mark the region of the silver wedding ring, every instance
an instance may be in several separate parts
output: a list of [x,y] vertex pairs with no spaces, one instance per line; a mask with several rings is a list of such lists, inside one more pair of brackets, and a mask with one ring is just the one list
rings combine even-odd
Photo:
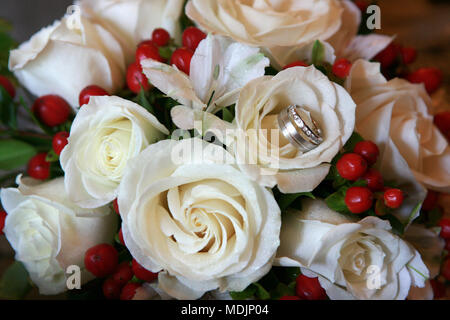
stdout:
[[322,133],[317,123],[306,110],[296,105],[291,105],[278,114],[278,125],[284,137],[293,145],[303,152],[307,152],[316,148],[323,142]]

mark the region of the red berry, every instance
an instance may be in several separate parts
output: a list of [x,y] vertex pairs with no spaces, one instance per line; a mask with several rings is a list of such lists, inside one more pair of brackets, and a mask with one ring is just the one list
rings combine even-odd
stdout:
[[86,251],[84,261],[86,269],[97,277],[103,277],[107,276],[111,274],[116,270],[118,262],[118,252],[112,245],[108,244],[100,244],[90,248]]
[[450,111],[447,111],[436,114],[434,117],[434,123],[439,129],[442,133],[444,135],[448,137],[449,135],[450,137]]
[[145,43],[140,44],[138,48],[137,49],[135,57],[136,57],[136,61],[137,65],[141,68],[141,62],[144,60],[148,59],[152,59],[160,62],[164,62],[164,59],[160,56],[158,47],[152,43],[148,42],[143,42]]
[[303,275],[299,275],[296,280],[296,292],[297,296],[301,299],[308,300],[325,300],[327,297],[325,290],[321,286],[319,282],[317,277],[315,278],[310,278]]
[[401,54],[404,64],[411,64],[416,60],[417,56],[417,52],[414,48],[404,47],[400,49]]
[[133,273],[132,269],[130,266],[129,262],[123,262],[118,266],[116,270],[112,276],[112,278],[122,286],[123,286],[127,283],[132,279],[134,274]]
[[422,209],[428,211],[432,210],[436,207],[438,199],[439,194],[437,192],[430,190],[429,189],[426,197],[422,205]]
[[302,299],[297,296],[284,296],[279,299],[280,300],[300,300]]
[[341,78],[345,78],[348,77],[349,74],[352,66],[351,62],[346,59],[342,58],[337,60],[336,60],[332,68],[333,73],[337,76]]
[[46,125],[51,127],[63,124],[68,120],[71,110],[70,105],[64,99],[59,96],[55,95],[47,95],[39,98],[34,102],[32,109],[33,113]]
[[80,92],[79,97],[79,105],[80,107],[86,104],[88,104],[91,96],[106,96],[110,94],[104,89],[96,85],[90,85],[85,88]]
[[383,190],[384,185],[383,178],[380,172],[372,168],[366,172],[366,173],[362,178],[362,179],[367,181],[369,189],[374,192]]
[[448,218],[444,218],[440,220],[439,225],[441,228],[440,237],[444,239],[450,239],[450,219]]
[[121,244],[125,246],[123,235],[122,228],[121,228],[118,234],[119,240],[121,243]]
[[154,30],[152,34],[152,41],[158,46],[166,46],[169,42],[171,37],[168,31],[162,28],[158,28]]
[[441,275],[448,281],[450,281],[450,257],[447,257],[442,266],[441,271]]
[[151,86],[147,78],[142,72],[141,68],[136,63],[133,63],[128,67],[127,72],[127,84],[129,89],[133,92],[137,94],[141,91],[141,86],[145,91],[149,90]]
[[158,274],[156,273],[154,273],[146,269],[142,266],[134,259],[132,261],[132,269],[134,273],[135,276],[139,279],[144,281],[149,282],[153,281],[158,278]]
[[442,72],[438,69],[434,68],[421,68],[407,75],[406,79],[412,83],[424,83],[426,89],[429,94],[431,94],[437,90],[441,85],[443,80],[443,76]]
[[444,297],[446,292],[446,290],[445,285],[441,282],[435,279],[429,281],[432,287],[434,295],[434,299],[439,299]]
[[6,211],[2,211],[4,210],[0,211],[0,235],[3,235],[4,234],[3,231],[5,224],[5,220],[7,215]]
[[180,48],[176,50],[173,52],[170,63],[171,65],[175,65],[178,69],[184,72],[188,75],[190,74],[190,65],[193,54],[194,53],[190,50],[185,48]]
[[0,75],[0,86],[2,86],[11,97],[12,98],[14,98],[16,93],[15,89],[13,85],[9,79],[4,76]]
[[373,203],[373,194],[368,188],[364,187],[351,187],[347,190],[345,198],[345,202],[348,208],[352,213],[357,214],[363,213],[371,208]]
[[27,171],[28,175],[33,178],[41,180],[43,180],[47,179],[50,175],[50,163],[46,161],[47,153],[40,153],[31,158],[31,159],[28,164]]
[[367,9],[369,5],[369,3],[365,0],[355,0],[355,3],[358,7],[362,13],[366,13]]
[[120,300],[132,300],[137,292],[135,291],[141,287],[141,285],[137,283],[130,282],[123,287],[120,296]]
[[58,155],[60,155],[65,146],[68,144],[68,140],[69,134],[68,132],[63,131],[55,134],[53,138],[52,145],[54,152]]
[[357,143],[354,149],[354,153],[361,155],[367,162],[370,166],[371,165],[375,164],[379,155],[379,149],[377,145],[371,141],[362,141],[358,143]]
[[299,61],[301,60],[297,61],[296,61],[289,64],[283,67],[283,70],[294,67],[299,67],[297,66],[304,67],[308,67],[308,64],[303,61]]
[[118,199],[116,198],[113,202],[113,208],[116,213],[120,215],[118,204]]
[[403,191],[399,189],[391,188],[392,189],[387,189],[384,193],[384,202],[386,206],[390,208],[395,209],[399,208],[402,204],[404,199]]
[[361,156],[357,154],[353,153],[348,153],[350,154],[346,154],[340,158],[336,165],[338,172],[343,178],[351,181],[355,181],[360,178],[364,175],[367,169],[368,165],[366,160]]
[[103,293],[106,299],[110,299],[114,300],[119,299],[121,293],[122,285],[116,281],[112,278],[108,278],[103,282],[103,286],[102,287]]
[[188,27],[188,28],[184,30],[182,37],[182,42],[183,46],[189,49],[194,52],[197,48],[199,44],[202,40],[206,38],[206,34],[199,29],[195,27]]
[[388,68],[394,64],[398,55],[399,49],[399,48],[396,44],[392,43],[391,42],[384,50],[377,54],[377,55],[374,59],[379,62],[380,62],[381,66],[383,69]]

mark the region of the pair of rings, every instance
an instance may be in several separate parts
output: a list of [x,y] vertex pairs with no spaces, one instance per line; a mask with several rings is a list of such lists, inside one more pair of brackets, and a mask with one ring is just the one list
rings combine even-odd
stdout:
[[322,133],[317,123],[306,110],[296,105],[291,105],[278,114],[278,125],[283,135],[291,144],[295,146],[304,153],[312,150],[318,147],[323,142]]

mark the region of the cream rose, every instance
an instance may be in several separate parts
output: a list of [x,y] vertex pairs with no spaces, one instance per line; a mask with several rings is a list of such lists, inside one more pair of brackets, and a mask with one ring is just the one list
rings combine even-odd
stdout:
[[[236,116],[235,123],[237,138],[233,146],[240,168],[260,184],[273,188],[276,184],[283,193],[292,193],[312,191],[326,176],[330,168],[329,164],[350,137],[354,129],[355,105],[348,93],[340,86],[332,82],[318,70],[313,67],[296,67],[282,71],[273,77],[267,76],[256,79],[246,85],[242,90],[236,106]],[[291,105],[297,105],[304,108],[315,119],[322,131],[324,141],[314,150],[304,153],[288,142],[279,129],[277,119],[279,112]]]
[[236,41],[267,48],[281,46],[296,46],[310,43],[315,40],[325,40],[332,36],[340,27],[343,8],[338,0],[308,0],[292,1],[288,0],[276,1],[242,0],[190,0],[186,7],[186,14],[207,31],[231,37]]
[[80,109],[72,125],[68,144],[63,150],[60,157],[61,166],[65,172],[65,185],[72,201],[83,208],[94,208],[107,204],[117,197],[117,190],[129,159],[136,156],[149,145],[156,142],[169,134],[168,130],[151,114],[142,107],[128,100],[113,96],[104,96],[102,97],[91,97],[89,103]]
[[223,148],[198,139],[187,139],[182,141],[166,140],[150,146],[130,162],[120,186],[118,199],[122,220],[122,228],[125,242],[133,257],[148,270],[159,273],[159,287],[177,299],[198,299],[205,293],[218,288],[222,291],[240,291],[263,276],[270,270],[275,253],[279,243],[279,234],[281,222],[280,210],[271,192],[248,179],[234,164],[234,158]]
[[126,53],[127,61],[130,62],[134,59],[134,52],[138,43],[144,40],[150,39],[154,29],[159,28],[164,28],[177,40],[181,40],[181,29],[179,23],[179,19],[182,13],[184,4],[184,0],[81,0],[76,3],[82,8],[83,13],[104,26],[120,41]]
[[[397,169],[400,163],[406,161],[415,178],[427,188],[450,193],[450,148],[448,142],[433,123],[433,117],[429,111],[431,100],[422,85],[415,85],[401,79],[395,79],[388,81],[381,75],[379,64],[360,60],[355,63],[347,80],[346,87],[357,104],[356,115],[356,129],[364,138],[372,140],[382,148],[378,167],[389,176],[395,175],[401,178],[405,175]],[[419,196],[417,202],[421,200]]]
[[84,267],[84,259],[85,251],[95,245],[102,243],[112,243],[117,227],[117,217],[106,207],[90,210],[83,209],[77,206],[70,201],[64,189],[64,180],[60,178],[44,183],[28,178],[23,179],[19,177],[17,182],[20,187],[1,190],[1,203],[7,213],[4,230],[7,239],[16,253],[15,258],[23,263],[33,281],[38,287],[41,294],[52,295],[60,293],[67,290],[66,281],[66,270],[68,266],[75,265],[81,267],[81,284],[92,280],[92,276]]
[[318,276],[321,284],[331,299],[375,299],[388,300],[397,299],[401,300],[407,297],[411,287],[424,287],[426,281],[429,276],[429,271],[422,261],[420,254],[409,244],[393,234],[389,223],[376,217],[368,217],[360,221],[353,221],[329,209],[322,200],[308,200],[303,202],[303,210],[289,212],[284,216],[280,239],[281,243],[278,250],[275,264],[283,266],[292,266],[301,267],[303,272],[308,276]]
[[312,44],[315,40],[328,41],[335,48],[337,57],[345,57],[352,60],[360,58],[369,60],[382,50],[392,41],[391,37],[376,35],[357,36],[361,18],[361,12],[351,0],[299,0],[295,1],[287,0],[274,1],[252,0],[190,0],[186,7],[186,14],[201,27],[210,32],[230,37],[236,41],[260,47],[264,50],[271,59],[272,64],[279,69],[292,62],[303,59],[301,48]]
[[41,30],[28,41],[22,44],[18,49],[11,51],[9,62],[9,67],[24,87],[37,96],[56,93],[64,98],[75,108],[78,104],[78,99],[80,91],[89,85],[98,85],[111,93],[121,88],[125,77],[125,58],[119,42],[107,31],[99,25],[81,16],[79,10],[70,15],[66,15],[61,21],[57,21],[52,25]]

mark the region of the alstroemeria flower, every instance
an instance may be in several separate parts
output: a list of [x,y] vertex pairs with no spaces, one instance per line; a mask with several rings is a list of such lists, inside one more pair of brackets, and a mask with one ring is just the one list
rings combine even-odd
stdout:
[[143,71],[153,85],[182,105],[172,109],[172,116],[176,125],[183,129],[192,129],[194,121],[194,111],[203,111],[214,113],[225,107],[232,105],[237,101],[241,88],[253,79],[263,76],[266,68],[269,64],[269,60],[256,48],[227,40],[223,37],[208,35],[208,37],[200,43],[191,60],[189,76],[174,67],[152,60],[142,61]]

